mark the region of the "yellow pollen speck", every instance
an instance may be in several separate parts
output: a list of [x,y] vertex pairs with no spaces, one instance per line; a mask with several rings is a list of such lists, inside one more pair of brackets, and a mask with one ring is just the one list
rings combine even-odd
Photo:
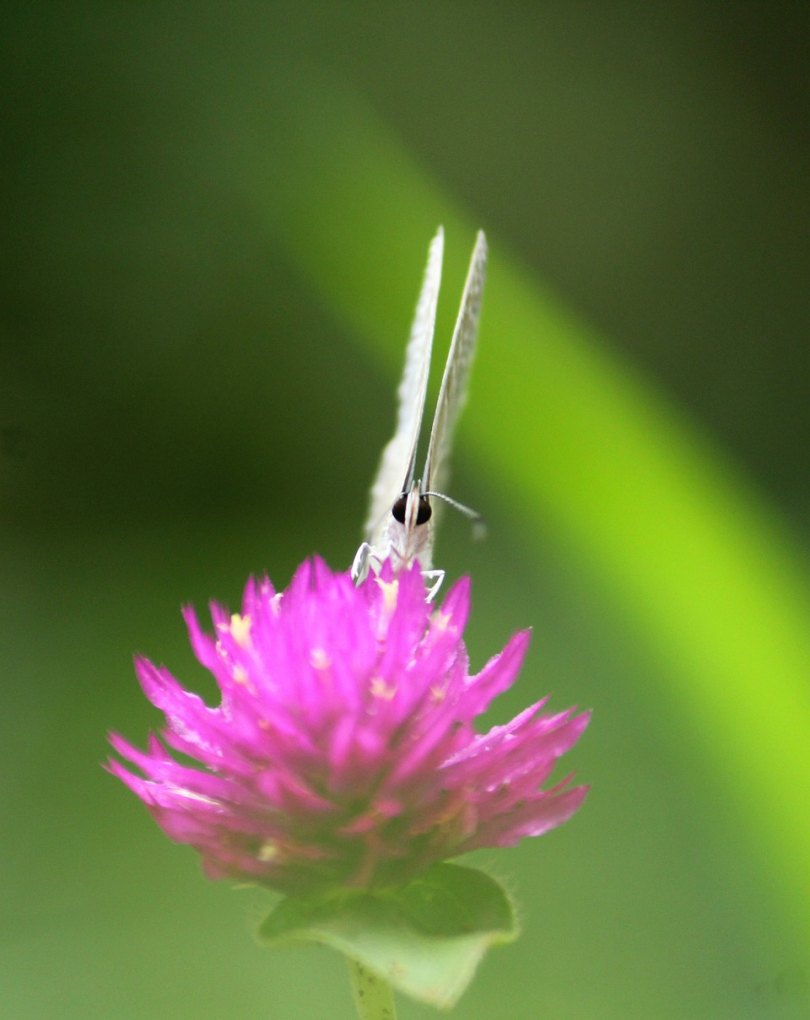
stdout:
[[397,690],[396,686],[387,684],[381,677],[376,677],[371,680],[370,689],[372,696],[388,701],[393,699]]
[[261,845],[257,853],[257,859],[262,862],[267,863],[277,858],[280,854],[280,849],[277,844],[273,840],[267,841]]
[[432,625],[438,630],[443,631],[447,629],[451,620],[451,615],[443,610],[437,610],[432,617]]
[[430,690],[431,694],[431,697],[434,702],[439,702],[443,701],[446,697],[446,689],[436,686],[431,686]]
[[230,632],[233,638],[239,646],[245,648],[249,644],[250,638],[251,619],[249,615],[242,616],[237,613],[231,616],[230,625]]
[[233,670],[232,677],[234,682],[245,687],[253,693],[255,693],[255,689],[250,681],[249,676],[244,667],[240,665],[236,665]]
[[389,613],[393,612],[397,604],[399,579],[395,578],[387,582],[376,576],[376,582],[383,592],[383,602],[385,610]]
[[310,663],[314,669],[321,671],[327,670],[332,664],[332,660],[325,650],[321,648],[313,648],[310,653]]

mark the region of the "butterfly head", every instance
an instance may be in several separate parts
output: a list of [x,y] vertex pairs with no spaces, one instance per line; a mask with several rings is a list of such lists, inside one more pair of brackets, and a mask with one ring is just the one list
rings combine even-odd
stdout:
[[426,524],[432,516],[432,509],[428,496],[421,492],[420,482],[414,481],[411,485],[410,490],[402,492],[393,505],[391,511],[394,520],[405,527],[406,532],[410,532],[418,526]]

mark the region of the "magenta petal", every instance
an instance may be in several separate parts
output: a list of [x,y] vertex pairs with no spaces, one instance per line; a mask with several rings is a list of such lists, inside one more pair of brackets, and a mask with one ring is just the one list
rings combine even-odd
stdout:
[[490,659],[480,673],[469,680],[470,693],[468,697],[470,703],[475,705],[475,714],[485,711],[497,695],[510,687],[516,678],[522,666],[531,637],[531,631],[525,630],[514,635],[500,653]]
[[578,810],[588,792],[589,787],[579,786],[557,794],[548,792],[541,794],[532,802],[528,802],[518,809],[513,809],[506,814],[490,818],[469,841],[464,849],[469,850],[490,846],[511,847],[525,837],[542,835],[548,831],[563,824]]

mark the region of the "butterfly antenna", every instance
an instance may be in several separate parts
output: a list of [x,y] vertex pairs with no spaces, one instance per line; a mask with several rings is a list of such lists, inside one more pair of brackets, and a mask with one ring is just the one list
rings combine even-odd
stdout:
[[486,522],[484,516],[475,510],[440,492],[429,491],[422,494],[424,496],[438,498],[465,516],[473,522],[473,539],[479,540],[485,537],[487,531]]

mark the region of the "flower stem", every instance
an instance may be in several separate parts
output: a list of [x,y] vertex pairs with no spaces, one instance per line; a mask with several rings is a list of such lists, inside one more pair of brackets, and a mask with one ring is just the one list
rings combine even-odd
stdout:
[[353,996],[360,1020],[396,1020],[396,1011],[393,992],[389,984],[367,969],[354,959],[347,957]]

